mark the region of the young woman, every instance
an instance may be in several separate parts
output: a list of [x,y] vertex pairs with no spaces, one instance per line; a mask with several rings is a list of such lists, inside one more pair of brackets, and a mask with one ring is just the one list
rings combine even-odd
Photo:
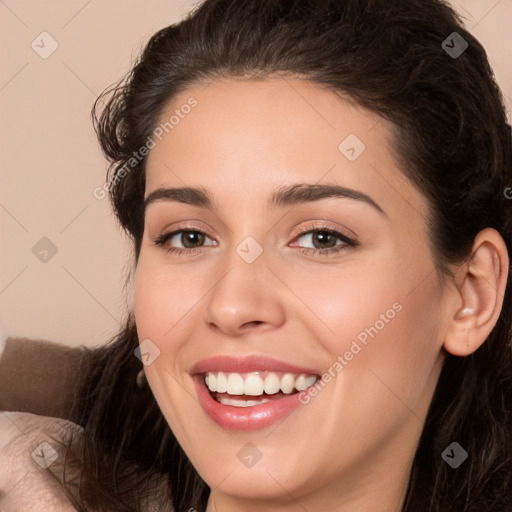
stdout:
[[133,239],[135,262],[134,310],[113,343],[91,354],[78,401],[80,436],[69,448],[64,488],[77,510],[148,510],[148,497],[159,510],[223,512],[239,511],[434,512],[511,511],[512,379],[510,252],[512,248],[512,207],[507,192],[512,182],[512,144],[501,95],[481,44],[465,30],[450,6],[439,0],[344,0],[315,2],[283,0],[205,0],[186,19],[153,35],[129,76],[104,95],[105,104],[94,125],[111,166],[106,187],[120,223]]

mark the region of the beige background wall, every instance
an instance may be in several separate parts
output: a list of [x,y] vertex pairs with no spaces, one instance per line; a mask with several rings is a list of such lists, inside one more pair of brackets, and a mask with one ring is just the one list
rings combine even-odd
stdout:
[[[127,268],[131,262],[129,247],[116,225],[106,198],[100,201],[93,196],[93,188],[103,185],[106,167],[95,138],[89,114],[94,99],[103,89],[122,76],[148,37],[158,29],[180,19],[196,2],[191,0],[139,1],[114,0],[46,1],[0,0],[0,325],[7,333],[49,339],[73,345],[95,345],[105,341],[118,329],[118,320],[129,305],[123,286]],[[512,47],[512,0],[457,0],[453,4],[467,19],[467,26],[482,42],[488,51],[499,82],[508,98],[512,98],[512,68],[508,55]],[[57,44],[57,48],[50,56],[45,55]]]

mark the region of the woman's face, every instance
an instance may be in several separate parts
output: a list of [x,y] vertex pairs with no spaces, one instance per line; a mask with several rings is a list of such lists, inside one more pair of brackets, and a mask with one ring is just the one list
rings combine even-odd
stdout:
[[[347,103],[320,86],[297,80],[240,81],[233,79],[190,88],[177,96],[161,118],[171,122],[157,130],[147,163],[145,227],[135,283],[135,315],[149,383],[172,430],[195,467],[215,493],[218,510],[224,510],[232,500],[264,500],[311,504],[342,503],[372,486],[394,495],[404,486],[442,363],[442,346],[447,320],[443,314],[447,288],[436,271],[427,235],[427,202],[403,176],[390,150],[390,124],[374,114]],[[199,193],[171,191],[190,187],[201,190],[212,200],[208,206]],[[331,195],[321,187],[340,187]]]

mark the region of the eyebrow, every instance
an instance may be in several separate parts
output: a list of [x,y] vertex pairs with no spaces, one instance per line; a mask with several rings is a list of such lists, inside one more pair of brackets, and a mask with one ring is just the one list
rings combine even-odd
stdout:
[[[286,186],[280,187],[274,191],[268,202],[268,206],[269,210],[316,201],[327,198],[337,197],[346,198],[363,202],[371,206],[380,213],[386,216],[384,210],[368,195],[356,190],[334,184],[315,184],[300,183],[290,186]],[[145,200],[144,205],[144,210],[151,204],[158,201],[173,201],[210,209],[216,209],[215,203],[211,194],[204,187],[182,187],[178,188],[159,188],[150,193]]]

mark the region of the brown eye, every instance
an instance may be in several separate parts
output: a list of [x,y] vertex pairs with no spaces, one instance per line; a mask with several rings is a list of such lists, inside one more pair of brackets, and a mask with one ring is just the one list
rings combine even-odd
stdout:
[[206,236],[202,233],[198,231],[181,231],[180,241],[183,245],[183,247],[188,248],[195,248],[196,245],[203,243]]
[[348,237],[342,233],[336,230],[324,228],[318,228],[301,231],[303,232],[297,238],[297,240],[305,239],[307,244],[313,245],[310,247],[305,247],[301,244],[299,245],[300,251],[306,254],[323,255],[335,254],[353,247],[357,246],[358,242]]
[[324,248],[328,248],[336,246],[337,238],[335,235],[327,231],[314,231],[309,235],[313,244],[313,245],[318,244],[318,247],[314,247],[320,249]]
[[[154,241],[156,245],[161,246],[168,252],[176,252],[180,253],[193,252],[200,250],[205,243],[205,239],[212,239],[202,232],[196,229],[181,229],[162,235]],[[215,245],[215,241],[214,243],[208,245]]]

